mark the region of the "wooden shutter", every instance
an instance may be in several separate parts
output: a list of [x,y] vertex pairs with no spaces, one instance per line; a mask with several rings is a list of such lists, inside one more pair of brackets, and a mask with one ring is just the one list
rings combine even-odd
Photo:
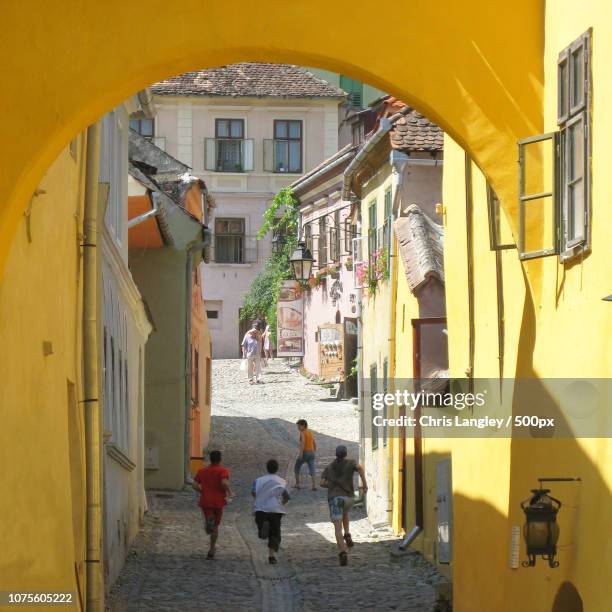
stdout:
[[519,141],[519,259],[524,260],[554,255],[559,252],[559,223],[557,186],[559,174],[558,132],[553,132],[536,136]]
[[254,167],[254,148],[252,139],[247,139],[243,141],[243,171],[247,172],[249,171],[253,171]]

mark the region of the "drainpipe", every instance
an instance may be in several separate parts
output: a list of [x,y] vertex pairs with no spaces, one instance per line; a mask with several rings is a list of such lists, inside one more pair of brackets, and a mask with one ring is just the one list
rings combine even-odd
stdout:
[[101,409],[99,397],[98,332],[98,279],[97,240],[99,161],[100,125],[96,124],[89,127],[87,131],[85,196],[83,226],[83,350],[83,397],[85,425],[86,460],[86,495],[87,505],[86,518],[87,522],[86,581],[86,605],[88,611],[104,611],[104,590],[102,556],[102,445]]
[[395,336],[396,312],[395,305],[397,294],[397,282],[398,266],[396,265],[395,246],[395,237],[393,224],[395,219],[399,217],[401,213],[400,209],[401,199],[400,191],[403,185],[404,179],[404,168],[410,161],[408,157],[402,154],[398,155],[396,151],[392,151],[390,157],[390,163],[392,167],[393,175],[393,188],[394,198],[391,213],[389,243],[389,266],[390,294],[388,320],[389,324],[388,340],[389,344],[389,380],[393,380],[395,376]]
[[358,313],[357,322],[358,327],[357,342],[357,390],[359,418],[359,438],[360,442],[359,453],[359,463],[365,466],[365,453],[364,434],[365,436],[364,418],[365,410],[363,398],[363,385],[362,381],[363,371],[363,339],[362,316],[362,289],[357,289],[357,300]]
[[146,88],[138,92],[137,96],[142,109],[145,116],[150,119],[154,117],[156,113],[153,97],[149,89]]
[[474,370],[475,348],[475,328],[474,287],[474,275],[473,271],[474,261],[473,236],[473,196],[471,159],[466,151],[465,156],[465,194],[466,216],[466,235],[467,257],[468,311],[468,360],[469,365],[466,371],[466,375],[468,379],[468,392],[474,393]]
[[343,187],[342,192],[342,199],[346,201],[350,200],[352,180],[362,163],[373,149],[387,134],[391,129],[395,121],[411,111],[411,107],[406,107],[392,116],[387,118],[385,117],[381,118],[378,130],[367,140],[344,171]]
[[[397,311],[397,281],[398,267],[396,263],[395,246],[394,221],[399,212],[401,199],[400,192],[403,182],[403,174],[404,162],[403,157],[396,161],[393,150],[390,156],[390,161],[392,168],[392,177],[393,201],[391,209],[391,217],[388,221],[390,225],[389,230],[388,258],[389,272],[389,285],[388,324],[388,342],[389,370],[387,374],[389,387],[388,391],[395,391],[395,346],[396,336],[395,331]],[[393,484],[393,463],[391,459],[388,463],[388,471],[389,483]],[[388,515],[393,516],[393,505],[389,506],[392,499],[393,493],[388,496]]]
[[192,327],[191,323],[192,311],[192,288],[193,256],[197,251],[201,251],[210,244],[208,239],[189,246],[186,252],[186,293],[185,356],[186,371],[185,372],[185,419],[184,442],[184,474],[185,482],[190,484],[192,481],[190,470],[190,437],[192,366],[191,335]]
[[159,194],[153,190],[151,193],[152,209],[140,215],[129,220],[127,226],[128,230],[135,226],[140,224],[148,219],[160,214],[159,198]]

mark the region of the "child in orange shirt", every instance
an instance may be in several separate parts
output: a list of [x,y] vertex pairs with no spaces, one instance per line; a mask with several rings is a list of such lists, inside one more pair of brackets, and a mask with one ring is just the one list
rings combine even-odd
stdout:
[[315,462],[316,442],[312,433],[308,428],[307,420],[301,419],[296,422],[300,435],[300,451],[295,463],[295,488],[300,489],[300,471],[303,464],[307,462],[309,472],[312,482],[312,491],[317,490],[315,482]]

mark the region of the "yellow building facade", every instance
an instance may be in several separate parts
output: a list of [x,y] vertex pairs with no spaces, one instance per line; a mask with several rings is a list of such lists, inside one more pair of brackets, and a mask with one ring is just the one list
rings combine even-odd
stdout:
[[[610,120],[605,105],[612,83],[612,76],[606,66],[610,43],[606,28],[610,23],[610,9],[602,2],[588,2],[579,8],[570,2],[548,3],[546,21],[544,132],[561,132],[557,194],[559,254],[520,260],[519,251],[544,250],[552,245],[552,198],[525,199],[525,229],[520,232],[520,216],[500,198],[502,211],[497,227],[498,243],[512,248],[491,250],[490,209],[495,210],[495,199],[482,172],[450,136],[445,139],[443,214],[445,233],[445,268],[450,377],[471,378],[490,393],[486,411],[491,414],[527,414],[542,411],[573,429],[581,420],[571,419],[573,410],[582,415],[597,410],[600,429],[557,438],[496,436],[492,431],[470,439],[423,438],[424,530],[413,544],[453,580],[454,610],[534,611],[601,610],[608,608],[611,565],[612,445],[606,433],[610,426],[609,384],[591,384],[576,394],[573,379],[607,379],[612,371],[612,314],[609,303],[612,254],[610,235],[612,211],[608,201],[612,180],[603,168],[609,157],[604,137]],[[563,504],[557,519],[560,527],[556,569],[539,559],[534,567],[521,567],[527,555],[521,530],[526,519],[520,504],[538,484],[538,478],[579,478],[579,481],[543,483]],[[589,128],[591,142],[584,138],[584,166],[570,167],[570,133],[559,106],[559,79],[564,79],[564,49],[570,53],[583,53],[586,104],[577,110]],[[448,458],[452,463],[452,562],[444,566],[435,558],[438,529],[435,464]],[[568,249],[572,220],[563,211],[575,204],[568,195],[573,171],[586,182],[585,217],[580,207],[574,225],[585,224],[586,244]],[[534,154],[526,152],[521,156],[527,196],[531,181],[544,192],[553,177],[544,145]],[[397,324],[395,376],[410,376],[411,356],[405,349],[409,339]],[[414,497],[413,452],[408,443],[407,491]],[[394,505],[394,527],[398,529],[402,512],[409,512],[405,524],[414,524],[414,510]],[[526,394],[513,380],[534,380]],[[400,304],[404,291],[400,280],[397,299]],[[401,482],[399,475],[393,486],[398,490]],[[484,416],[476,408],[472,416]]]
[[85,425],[83,417],[82,336],[82,314],[83,270],[81,253],[85,175],[85,135],[81,135],[63,151],[39,183],[13,241],[0,287],[0,367],[2,381],[0,388],[2,486],[4,492],[0,497],[0,521],[2,525],[0,571],[2,587],[7,590],[72,592],[76,598],[85,596],[86,515],[85,466]]
[[[606,169],[611,118],[605,109],[612,85],[607,59],[612,45],[612,9],[605,0],[538,2],[527,0],[497,5],[479,0],[441,5],[424,0],[411,2],[403,11],[404,38],[412,43],[389,54],[372,52],[377,44],[348,46],[335,25],[371,33],[373,43],[387,44],[385,29],[371,31],[371,11],[346,10],[346,4],[315,1],[288,4],[273,0],[242,7],[229,22],[225,2],[188,0],[169,15],[162,4],[111,0],[68,13],[52,3],[34,2],[35,20],[25,20],[18,2],[3,7],[2,67],[5,74],[0,108],[7,119],[0,127],[4,146],[0,179],[0,333],[2,337],[0,403],[3,419],[2,465],[20,467],[5,471],[3,486],[11,494],[0,497],[0,516],[17,536],[4,546],[0,572],[8,588],[77,590],[75,574],[81,576],[85,528],[78,510],[84,503],[78,470],[83,464],[82,445],[82,424],[68,416],[79,398],[78,251],[81,145],[76,160],[65,147],[76,134],[134,92],[159,79],[188,70],[245,60],[296,62],[347,74],[397,95],[429,116],[470,154],[473,199],[472,282],[468,282],[464,152],[447,138],[445,156],[446,281],[450,374],[495,377],[499,372],[498,278],[503,277],[505,377],[611,376],[611,305],[601,300],[610,294],[611,175]],[[607,609],[612,549],[609,524],[612,450],[607,439],[549,440],[426,441],[425,454],[453,455],[453,574],[455,610],[552,610],[563,581],[572,583],[589,611]],[[520,263],[514,250],[502,252],[502,273],[488,245],[485,175],[495,189],[517,242],[517,140],[557,128],[558,54],[590,28],[592,32],[592,205],[590,249],[584,256],[562,263],[557,256]],[[562,499],[560,567],[509,568],[511,527],[524,523],[519,504],[541,476],[579,476],[581,484],[558,484],[553,491]],[[206,35],[183,25],[197,21],[216,24]],[[436,49],[415,63],[414,49]],[[36,220],[50,240],[36,242]],[[396,371],[411,370],[403,352]],[[39,549],[36,559],[24,558],[24,549]],[[156,41],[145,55],[142,40]],[[50,166],[60,154],[58,173]],[[36,469],[44,470],[45,479],[36,479]],[[106,19],[114,11],[123,19]],[[473,301],[465,290],[473,284]],[[71,482],[64,477],[73,465]],[[49,384],[31,385],[33,378]]]

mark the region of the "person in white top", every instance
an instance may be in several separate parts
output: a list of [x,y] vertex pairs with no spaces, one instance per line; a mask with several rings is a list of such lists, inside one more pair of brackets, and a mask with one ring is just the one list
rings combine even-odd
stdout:
[[241,343],[242,348],[243,358],[247,360],[247,375],[249,380],[249,384],[261,383],[261,334],[254,325],[245,335]]
[[266,327],[262,337],[263,339],[263,350],[264,354],[263,365],[267,367],[269,361],[274,357],[272,352],[274,348],[270,326],[266,324]]
[[269,564],[277,564],[276,553],[279,549],[281,540],[281,521],[285,511],[284,507],[290,498],[285,480],[277,475],[279,464],[275,459],[269,459],[266,465],[267,474],[256,479],[253,484],[252,495],[255,499],[254,506],[254,512],[259,538],[268,540],[269,558]]

